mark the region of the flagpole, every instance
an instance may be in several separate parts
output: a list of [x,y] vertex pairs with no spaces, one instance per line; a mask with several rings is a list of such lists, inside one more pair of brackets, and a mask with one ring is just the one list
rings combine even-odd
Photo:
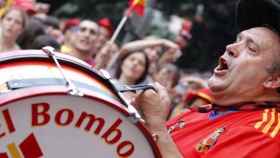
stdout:
[[121,22],[118,24],[117,28],[114,32],[113,35],[110,40],[109,43],[114,43],[121,30],[127,21],[130,16],[131,16],[133,8],[134,8],[136,4],[132,4],[127,10],[122,18]]
[[114,43],[121,30],[127,21],[128,19],[128,14],[124,14],[126,15],[124,16],[123,17],[117,28],[113,34],[113,35],[110,40],[109,42],[112,43]]

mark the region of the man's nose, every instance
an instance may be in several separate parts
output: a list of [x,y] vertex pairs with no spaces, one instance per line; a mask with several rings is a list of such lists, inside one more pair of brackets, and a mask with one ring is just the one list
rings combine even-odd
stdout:
[[239,56],[241,51],[241,47],[242,43],[240,42],[238,43],[233,43],[226,46],[226,52],[225,53],[230,56],[233,57],[238,57]]
[[89,30],[85,30],[87,31],[84,31],[83,35],[87,37],[91,36],[90,35],[90,31]]

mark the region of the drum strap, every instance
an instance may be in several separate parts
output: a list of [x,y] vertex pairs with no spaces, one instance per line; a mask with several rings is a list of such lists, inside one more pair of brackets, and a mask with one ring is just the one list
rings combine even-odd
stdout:
[[[14,90],[19,89],[32,87],[45,86],[51,86],[62,85],[62,86],[66,85],[66,81],[64,79],[54,78],[41,78],[39,79],[27,79],[13,80],[9,81],[6,83],[8,90]],[[99,90],[93,86],[80,82],[76,81],[72,81],[74,84],[80,88],[88,89],[94,91],[101,91]]]

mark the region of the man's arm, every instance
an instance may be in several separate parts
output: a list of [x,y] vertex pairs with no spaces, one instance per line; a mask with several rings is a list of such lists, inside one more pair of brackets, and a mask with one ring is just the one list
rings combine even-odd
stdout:
[[183,158],[183,157],[180,153],[176,145],[173,141],[166,128],[158,129],[156,130],[152,128],[150,128],[150,131],[155,135],[157,144],[159,148],[163,158]]
[[140,40],[127,43],[122,46],[121,51],[127,52],[128,51],[135,51],[151,47],[158,46],[164,47],[177,50],[179,49],[178,45],[173,42],[166,39],[143,39],[145,40]]
[[158,92],[156,92],[152,90],[148,90],[142,93],[136,98],[136,102],[135,103],[139,105],[142,111],[145,122],[146,127],[150,130],[151,133],[155,135],[156,141],[160,150],[162,154],[163,158],[181,158],[183,157],[180,153],[176,145],[167,131],[167,129],[165,125],[167,116],[169,112],[170,108],[170,100],[167,92],[165,88],[160,85],[156,83],[155,87],[157,91]]

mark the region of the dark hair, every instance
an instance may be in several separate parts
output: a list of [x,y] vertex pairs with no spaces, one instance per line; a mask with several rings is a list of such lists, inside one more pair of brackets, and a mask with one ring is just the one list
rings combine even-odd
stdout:
[[53,16],[47,16],[46,18],[42,20],[42,22],[45,26],[49,27],[48,26],[52,27],[56,29],[59,29],[59,19]]
[[56,49],[57,51],[60,47],[59,43],[51,36],[49,35],[40,35],[36,37],[32,43],[31,48],[32,49],[41,49],[46,46],[50,46]]
[[28,21],[27,25],[21,35],[18,37],[17,42],[23,50],[24,49],[31,49],[31,46],[34,40],[37,36],[46,34],[44,29],[44,25],[41,22],[34,18],[32,18]]
[[136,81],[135,80],[135,84],[138,84],[144,81],[145,81],[146,78],[148,74],[149,66],[150,65],[148,57],[143,50],[136,50],[138,51],[129,52],[124,55],[120,57],[119,62],[119,64],[117,66],[115,76],[118,80],[119,79],[121,75],[122,71],[122,69],[121,69],[124,62],[127,58],[133,54],[138,53],[140,53],[144,55],[145,59],[145,68],[143,73],[140,78]]
[[276,34],[280,37],[280,32],[274,27],[268,24],[265,24],[261,26],[264,27],[268,29]]

